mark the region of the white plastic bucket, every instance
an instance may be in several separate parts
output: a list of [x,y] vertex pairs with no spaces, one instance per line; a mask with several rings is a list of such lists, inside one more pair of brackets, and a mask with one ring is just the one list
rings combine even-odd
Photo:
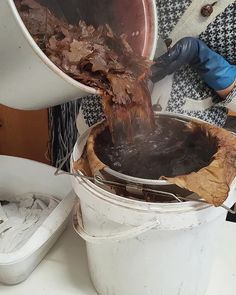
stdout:
[[[88,181],[73,177],[72,182],[74,190],[78,196],[82,214],[77,214],[75,228],[78,233],[86,242],[89,266],[92,281],[99,295],[204,295],[207,289],[209,277],[214,257],[218,234],[222,224],[225,220],[227,211],[220,207],[216,208],[207,204],[192,202],[166,204],[156,203],[147,203],[124,198],[108,192]],[[236,181],[233,182],[226,204],[228,207],[235,203],[235,189]],[[77,160],[77,150],[75,146],[73,157]]]
[[[14,108],[23,109],[39,109],[63,103],[91,94],[98,93],[95,89],[82,84],[71,78],[54,65],[40,49],[31,36],[22,21],[18,13],[13,0],[0,0],[0,38],[1,42],[0,51],[0,103]],[[137,44],[143,55],[153,58],[155,51],[157,36],[157,31],[156,8],[154,0],[142,1],[137,1],[144,16],[143,20],[145,24],[141,28],[144,33],[144,38]],[[143,24],[136,18],[132,21],[139,27]],[[123,15],[129,15],[132,11],[123,11]],[[140,37],[131,35],[129,37],[134,39]],[[118,25],[122,28],[122,23]],[[123,1],[128,3],[130,1]]]

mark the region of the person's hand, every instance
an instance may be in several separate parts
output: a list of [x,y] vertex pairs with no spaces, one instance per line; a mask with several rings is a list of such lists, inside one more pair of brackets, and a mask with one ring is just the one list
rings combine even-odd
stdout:
[[213,89],[220,94],[223,93],[222,90],[231,89],[231,85],[234,85],[236,78],[236,66],[230,64],[221,56],[215,52],[210,49],[204,42],[196,38],[190,37],[185,37],[179,41],[162,56],[155,60],[155,63],[152,67],[152,81],[156,82],[162,79],[166,76],[172,74],[182,66],[187,64],[193,67],[198,73],[203,80]]

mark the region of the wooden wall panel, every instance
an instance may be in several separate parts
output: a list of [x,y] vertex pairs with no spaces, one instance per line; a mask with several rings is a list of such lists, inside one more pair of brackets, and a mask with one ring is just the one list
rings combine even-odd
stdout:
[[4,106],[0,104],[0,154],[5,155],[17,156],[35,160],[46,163],[48,163],[46,156],[48,140],[48,114],[47,110],[33,111],[24,111],[12,109]]

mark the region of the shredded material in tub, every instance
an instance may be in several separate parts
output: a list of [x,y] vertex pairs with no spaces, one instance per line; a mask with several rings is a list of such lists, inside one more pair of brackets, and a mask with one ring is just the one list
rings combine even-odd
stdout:
[[101,25],[96,28],[81,21],[77,24],[70,24],[64,19],[56,17],[49,9],[32,0],[15,0],[16,5],[23,21],[29,31],[36,42],[54,64],[56,64],[61,70],[74,79],[87,85],[100,90],[102,98],[102,104],[114,142],[132,142],[133,135],[139,133],[148,133],[154,128],[154,117],[151,102],[150,94],[145,83],[150,74],[151,61],[141,56],[135,54],[126,39],[125,35],[117,36],[107,24]]
[[[10,253],[22,247],[56,207],[58,205],[58,201],[56,199],[38,195],[38,194],[29,193],[24,195],[10,198],[8,196],[7,199],[11,201],[0,200],[0,253]],[[2,195],[0,199],[3,199]]]

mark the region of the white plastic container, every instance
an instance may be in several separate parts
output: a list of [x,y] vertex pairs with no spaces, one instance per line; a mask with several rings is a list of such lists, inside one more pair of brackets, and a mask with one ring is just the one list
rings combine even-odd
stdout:
[[[108,192],[88,181],[73,177],[72,182],[75,191],[79,198],[82,215],[77,213],[74,223],[76,231],[86,242],[89,266],[92,281],[99,295],[204,295],[207,289],[211,269],[215,253],[215,245],[219,242],[217,238],[222,224],[225,220],[227,211],[220,207],[216,208],[207,204],[192,202],[165,204],[161,203],[147,203],[124,198]],[[235,203],[235,189],[236,181],[234,181],[228,198],[225,204],[230,207]],[[77,160],[77,150],[75,146],[73,157]],[[79,207],[76,212],[80,212]]]
[[44,257],[59,237],[65,228],[75,201],[75,194],[71,192],[71,184],[68,176],[63,175],[59,177],[54,176],[55,168],[50,166],[33,161],[20,158],[4,156],[0,156],[0,192],[2,196],[9,195],[9,196],[23,194],[29,192],[37,192],[42,194],[55,196],[57,199],[61,200],[57,206],[46,219],[43,223],[22,247],[17,251],[6,254],[0,254],[0,283],[9,284],[16,284],[25,280],[31,273]]
[[[69,77],[50,61],[37,45],[29,33],[22,21],[18,13],[13,0],[0,0],[0,38],[1,42],[0,51],[0,103],[14,108],[23,109],[38,109],[63,103],[82,97],[88,94],[96,93],[95,89],[82,84]],[[137,2],[141,11],[144,16],[141,23],[138,18],[134,19],[132,23],[137,23],[137,27],[143,26],[139,29],[144,32],[144,38],[137,44],[143,55],[153,58],[155,51],[157,36],[157,31],[156,8],[154,0],[141,0]],[[131,36],[133,38],[139,38],[139,36]],[[123,10],[123,14],[128,13]]]

